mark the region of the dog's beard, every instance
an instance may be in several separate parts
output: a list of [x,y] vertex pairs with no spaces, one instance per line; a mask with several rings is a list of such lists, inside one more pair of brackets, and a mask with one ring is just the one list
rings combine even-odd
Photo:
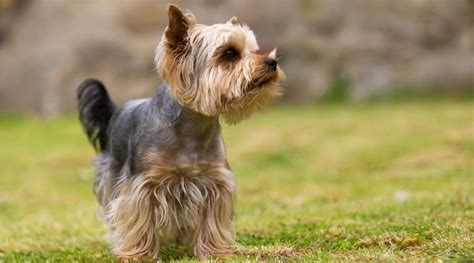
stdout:
[[250,117],[253,114],[262,110],[283,94],[283,90],[279,82],[285,78],[284,73],[279,68],[274,72],[263,71],[259,74],[254,76],[253,80],[251,81],[245,86],[241,97],[229,101],[222,112],[223,117],[226,123],[231,124],[235,124]]
[[280,70],[273,72],[265,71],[260,71],[253,69],[254,74],[252,76],[249,71],[236,71],[227,79],[224,78],[216,82],[228,85],[211,89],[208,95],[215,98],[210,99],[215,102],[214,115],[221,114],[225,122],[229,124],[235,124],[250,117],[254,113],[260,111],[275,100],[277,98],[282,95],[282,89],[279,83],[280,79],[284,77],[283,72]]
[[278,84],[278,82],[271,80],[273,81],[268,81],[259,85],[255,85],[249,86],[249,89],[245,93],[243,97],[230,102],[228,105],[226,110],[222,113],[224,119],[226,123],[231,124],[235,124],[250,117],[253,114],[260,111],[276,99],[282,95],[282,88]]
[[260,68],[255,68],[251,71],[255,73],[250,77],[251,81],[247,82],[244,87],[241,87],[243,91],[240,97],[229,100],[221,112],[225,121],[230,124],[235,124],[250,117],[253,114],[260,111],[284,93],[279,82],[285,78],[283,71],[279,68],[275,71],[270,71]]

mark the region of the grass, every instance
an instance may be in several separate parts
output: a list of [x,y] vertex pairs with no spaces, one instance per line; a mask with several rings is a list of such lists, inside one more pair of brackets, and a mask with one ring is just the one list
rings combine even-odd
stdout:
[[[418,103],[380,103],[357,105],[328,105],[272,108],[236,126],[224,127],[224,135],[227,145],[229,161],[239,181],[239,198],[234,223],[241,250],[229,260],[366,261],[473,260],[474,255],[474,108],[471,102],[431,102]],[[96,217],[96,205],[91,189],[93,174],[91,163],[93,152],[74,117],[65,117],[43,120],[3,115],[0,120],[0,261],[95,261],[116,260],[109,252],[103,226]],[[186,248],[170,244],[164,247],[163,260],[194,260],[187,252]]]

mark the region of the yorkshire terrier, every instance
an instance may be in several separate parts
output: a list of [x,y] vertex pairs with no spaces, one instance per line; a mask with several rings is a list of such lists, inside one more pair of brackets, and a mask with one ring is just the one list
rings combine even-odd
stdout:
[[169,23],[156,50],[155,62],[163,83],[155,96],[151,98],[129,101],[121,109],[113,103],[102,83],[96,80],[85,80],[78,89],[77,95],[80,120],[90,141],[98,153],[95,164],[96,174],[94,189],[104,221],[110,232],[114,254],[124,258],[159,258],[161,244],[166,241],[180,242],[190,246],[194,255],[199,258],[230,255],[236,247],[231,223],[236,195],[236,181],[227,161],[219,120],[221,114],[226,122],[233,124],[247,118],[253,113],[259,111],[282,93],[280,82],[284,75],[277,62],[275,50],[261,55],[254,33],[245,25],[239,24],[234,16],[225,24],[199,25],[191,13],[183,13],[177,6],[169,4],[168,11]]

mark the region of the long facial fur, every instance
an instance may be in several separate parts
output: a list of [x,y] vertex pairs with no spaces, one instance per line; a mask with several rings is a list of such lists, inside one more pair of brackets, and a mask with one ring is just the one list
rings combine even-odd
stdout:
[[[184,15],[178,10],[171,8],[169,12],[170,24],[166,30],[156,52],[155,62],[161,77],[169,83],[171,96],[185,106],[207,116],[215,116],[222,114],[228,123],[236,123],[247,118],[255,112],[260,110],[281,94],[280,80],[284,78],[284,72],[278,67],[274,72],[264,63],[266,59],[275,58],[275,52],[265,55],[256,54],[259,48],[254,33],[245,25],[238,24],[235,17],[226,23],[207,26],[196,22],[193,15],[189,13]],[[222,60],[222,51],[228,46],[239,52],[239,59],[232,62]]]

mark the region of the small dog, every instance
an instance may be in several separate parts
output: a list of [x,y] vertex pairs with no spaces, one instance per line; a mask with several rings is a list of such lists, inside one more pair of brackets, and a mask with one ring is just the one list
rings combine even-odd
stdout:
[[208,26],[197,23],[192,13],[183,14],[176,5],[168,5],[169,24],[156,50],[155,64],[164,83],[153,98],[129,101],[121,108],[115,106],[101,82],[94,80],[85,80],[80,86],[77,93],[80,120],[89,139],[99,154],[96,158],[96,175],[94,189],[105,223],[110,230],[114,253],[123,258],[159,258],[160,246],[164,241],[181,242],[192,246],[193,254],[199,258],[229,255],[235,248],[234,234],[231,224],[236,193],[236,181],[227,162],[219,121],[220,114],[229,123],[233,124],[245,119],[268,104],[282,93],[280,82],[284,75],[277,62],[275,50],[266,55],[257,54],[258,47],[254,33],[246,26],[238,23],[234,16],[227,23]]

